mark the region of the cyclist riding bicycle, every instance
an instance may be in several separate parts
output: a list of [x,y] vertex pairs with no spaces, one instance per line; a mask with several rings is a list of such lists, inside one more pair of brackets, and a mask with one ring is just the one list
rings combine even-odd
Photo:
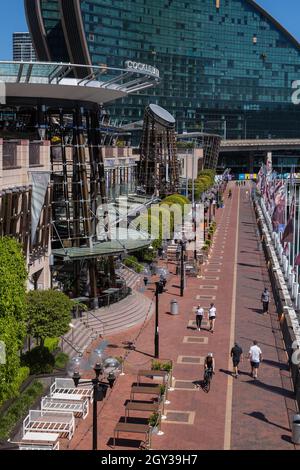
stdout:
[[213,353],[208,353],[208,354],[205,359],[204,364],[204,380],[207,381],[207,379],[212,377],[212,376],[215,372],[215,360],[213,356]]

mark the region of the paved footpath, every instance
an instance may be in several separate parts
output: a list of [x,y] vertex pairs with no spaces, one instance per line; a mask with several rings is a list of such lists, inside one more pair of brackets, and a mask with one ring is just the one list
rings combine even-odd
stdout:
[[[218,210],[216,219],[218,227],[209,261],[204,267],[202,279],[188,278],[184,298],[179,297],[179,278],[173,273],[168,282],[168,291],[160,297],[160,358],[173,360],[174,366],[174,391],[169,393],[170,404],[165,409],[166,418],[161,427],[163,436],[153,436],[152,449],[170,450],[263,449],[293,450],[289,419],[297,409],[293,399],[290,376],[287,367],[287,360],[273,303],[270,316],[262,316],[260,310],[260,298],[262,289],[268,282],[263,255],[258,246],[254,214],[249,201],[249,187],[238,188],[232,184],[233,198],[225,200],[225,208]],[[115,387],[99,408],[99,449],[112,449],[113,428],[124,416],[124,405],[129,398],[131,384],[136,381],[137,370],[150,367],[154,348],[154,317],[143,330],[136,329],[110,339],[109,354],[122,357],[127,351],[125,342],[135,340],[136,351],[131,351],[125,364],[125,375],[119,378]],[[260,381],[253,381],[249,374],[249,364],[247,360],[240,366],[242,374],[239,379],[232,378],[229,352],[236,339],[247,354],[253,339],[259,340],[265,360],[260,371]],[[195,327],[195,308],[199,303],[207,309],[212,301],[217,306],[217,318],[214,335],[208,331],[208,322],[204,321],[204,329],[199,333]],[[69,445],[69,449],[91,449],[92,418],[90,412],[89,418],[79,424],[74,438]],[[210,392],[206,393],[199,385],[203,376],[203,361],[208,352],[213,352],[216,359],[216,374],[213,378]],[[140,441],[136,435],[120,435],[121,439],[117,441],[116,450],[136,448]],[[177,299],[181,313],[177,316],[169,315],[171,299]],[[142,413],[133,413],[132,420],[139,423],[144,421],[133,417],[142,417]],[[153,298],[154,286],[150,286],[146,294]],[[169,270],[174,272],[176,265],[169,263]]]

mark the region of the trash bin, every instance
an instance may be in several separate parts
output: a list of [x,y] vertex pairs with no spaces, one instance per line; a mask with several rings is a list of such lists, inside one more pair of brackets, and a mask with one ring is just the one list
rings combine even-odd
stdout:
[[174,315],[178,315],[179,313],[179,308],[177,300],[172,300],[171,303],[171,314]]
[[294,415],[293,421],[292,434],[292,440],[294,444],[296,444],[300,445],[300,415],[298,414],[299,415]]

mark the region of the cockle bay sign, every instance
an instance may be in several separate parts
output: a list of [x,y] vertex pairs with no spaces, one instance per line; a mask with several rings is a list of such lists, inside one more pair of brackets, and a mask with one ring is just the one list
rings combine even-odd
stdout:
[[160,77],[160,73],[158,69],[150,65],[130,60],[126,60],[125,65],[127,70],[131,70],[137,72],[139,72],[159,78]]

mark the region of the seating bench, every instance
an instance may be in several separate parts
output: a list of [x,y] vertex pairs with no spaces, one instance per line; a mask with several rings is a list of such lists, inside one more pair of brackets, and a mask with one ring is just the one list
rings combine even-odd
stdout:
[[113,443],[114,441],[113,447],[115,447],[116,443],[116,438],[119,438],[119,433],[122,432],[127,433],[144,434],[145,436],[145,442],[150,445],[151,427],[147,424],[146,424],[124,423],[118,423],[115,428],[114,431],[114,438]]
[[160,385],[152,386],[153,387],[149,386],[150,387],[145,386],[133,385],[131,389],[131,401],[135,400],[134,399],[134,395],[137,393],[151,395],[160,396],[161,390]]
[[127,422],[127,418],[129,417],[129,412],[132,411],[143,411],[152,413],[157,412],[158,412],[159,408],[159,403],[150,403],[152,402],[146,403],[128,402],[125,406],[125,422]]
[[143,377],[159,377],[163,378],[163,382],[165,386],[166,385],[168,381],[169,377],[169,372],[160,370],[139,370],[137,376],[137,382],[140,383],[140,378]]

